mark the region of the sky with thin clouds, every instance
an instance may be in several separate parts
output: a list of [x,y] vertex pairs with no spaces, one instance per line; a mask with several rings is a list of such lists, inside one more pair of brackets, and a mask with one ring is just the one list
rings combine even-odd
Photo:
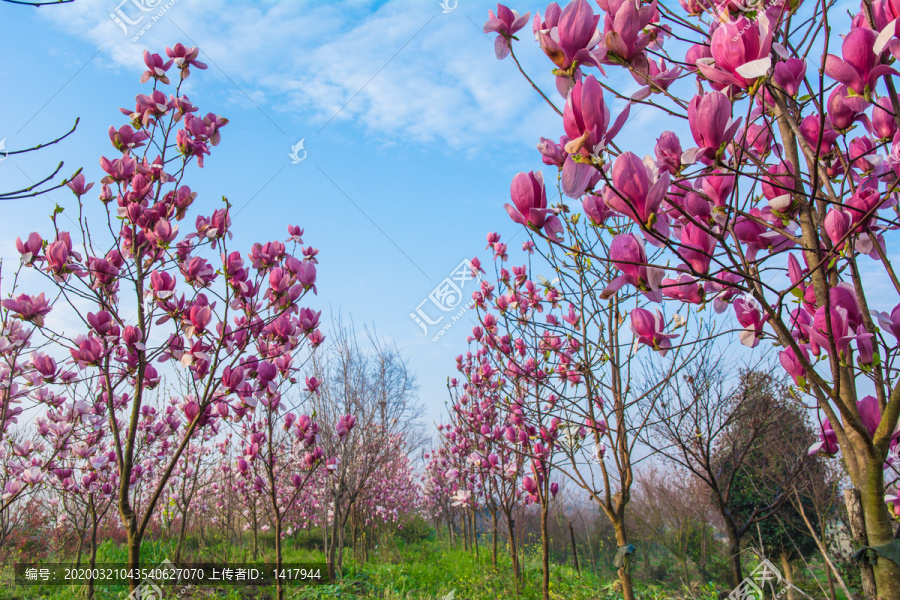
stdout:
[[[133,107],[134,96],[150,87],[139,83],[144,48],[160,54],[177,42],[199,47],[208,71],[194,70],[183,90],[203,113],[214,112],[231,120],[203,169],[192,169],[188,183],[198,194],[198,213],[210,214],[226,196],[233,204],[234,246],[248,249],[252,242],[285,239],[287,223],[305,227],[304,242],[319,249],[318,294],[308,304],[325,315],[340,313],[360,326],[368,325],[403,349],[418,377],[428,420],[439,420],[447,394],[444,382],[454,374],[455,356],[465,351],[472,316],[466,314],[435,342],[409,316],[463,260],[477,255],[489,265],[485,234],[495,230],[516,249],[527,236],[504,213],[514,173],[544,167],[535,146],[541,136],[558,139],[562,121],[521,76],[512,61],[495,59],[492,40],[480,30],[492,3],[447,0],[448,13],[437,0],[314,2],[212,2],[197,0],[77,0],[73,3],[37,9],[0,4],[0,29],[5,46],[0,69],[0,136],[11,150],[54,139],[81,119],[77,132],[59,144],[0,163],[0,190],[23,188],[52,172],[60,161],[65,161],[56,181],[82,167],[89,182],[100,180],[99,156],[115,157],[106,129],[127,123],[118,107]],[[0,252],[6,266],[19,262],[11,239],[52,229],[48,217],[56,203],[68,209],[59,219],[63,227],[76,209],[70,191],[57,190],[38,197],[1,205],[3,228]],[[660,122],[655,112],[637,107],[620,135],[639,156],[651,151],[658,132],[668,127],[690,139],[684,122]],[[531,37],[529,26],[521,32],[517,52],[524,66],[559,108],[564,105],[554,86],[549,63]],[[629,94],[639,89],[633,80],[614,71],[611,84]],[[609,101],[615,117],[624,103]],[[291,151],[302,140],[302,149],[292,162]],[[99,215],[99,201],[87,210]]]

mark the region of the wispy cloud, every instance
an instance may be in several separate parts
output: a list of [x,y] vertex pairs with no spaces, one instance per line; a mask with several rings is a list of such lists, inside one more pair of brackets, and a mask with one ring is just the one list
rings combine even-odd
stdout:
[[[488,5],[472,5],[445,15],[437,2],[413,3],[402,0],[386,2],[349,2],[327,5],[304,3],[211,4],[192,0],[178,0],[134,43],[109,15],[118,7],[118,0],[83,0],[43,13],[61,29],[102,47],[106,66],[142,70],[141,51],[146,47],[159,51],[177,41],[198,44],[211,62],[210,68],[216,77],[231,79],[241,89],[233,94],[236,102],[256,104],[286,128],[301,120],[319,127],[351,121],[367,136],[377,136],[383,144],[443,144],[455,150],[486,142],[533,141],[534,132],[544,126],[550,134],[559,125],[522,80],[511,63],[495,61],[491,43],[472,22],[481,23]],[[120,8],[133,18],[144,15],[129,0]],[[528,131],[515,125],[530,119]],[[539,67],[546,72],[546,60]]]

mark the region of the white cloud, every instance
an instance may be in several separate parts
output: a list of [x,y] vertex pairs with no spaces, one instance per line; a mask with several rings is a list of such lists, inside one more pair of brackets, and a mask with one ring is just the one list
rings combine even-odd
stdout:
[[[305,3],[264,3],[224,5],[192,0],[178,0],[134,43],[130,38],[168,3],[149,0],[82,0],[42,13],[60,27],[103,48],[102,58],[110,68],[124,68],[136,74],[144,69],[141,54],[144,47],[159,50],[178,41],[199,46],[210,63],[209,75],[241,87],[232,96],[237,103],[248,104],[244,93],[286,128],[299,117],[320,127],[333,117],[336,122],[351,120],[360,125],[366,135],[379,137],[385,143],[441,143],[455,149],[492,142],[530,141],[534,131],[558,127],[551,112],[540,106],[540,99],[521,78],[511,61],[495,61],[491,42],[479,29],[487,10],[470,7],[471,21],[462,10],[443,15],[437,3],[413,3],[397,0],[384,3],[358,2],[311,6]],[[127,37],[110,15],[118,8],[131,21],[141,21],[130,27]],[[542,80],[553,90],[546,59],[540,63]],[[513,126],[524,119],[534,119],[528,133]],[[142,2],[156,7],[145,13],[136,7]],[[531,45],[530,35],[523,35],[523,46]]]

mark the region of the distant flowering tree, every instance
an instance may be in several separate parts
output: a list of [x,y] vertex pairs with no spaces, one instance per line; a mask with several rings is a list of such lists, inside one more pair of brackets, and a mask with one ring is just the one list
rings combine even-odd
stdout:
[[[180,89],[192,69],[206,68],[197,60],[198,50],[178,45],[166,49],[167,59],[145,51],[146,70],[141,79],[152,88],[136,97],[134,108],[120,109],[130,123],[109,129],[110,142],[118,153],[114,158],[101,157],[100,197],[106,220],[89,223],[81,201],[92,187],[81,173],[66,184],[78,198],[77,230],[70,232],[59,229],[55,210],[51,235],[32,234],[16,241],[24,266],[44,275],[49,293],[19,294],[2,301],[4,327],[12,333],[1,343],[22,363],[22,347],[46,347],[47,356],[33,356],[26,367],[10,366],[4,377],[27,377],[40,384],[37,401],[52,406],[44,435],[59,441],[77,420],[99,418],[109,423],[109,452],[96,444],[85,449],[85,460],[108,461],[117,476],[116,507],[127,534],[129,564],[139,565],[141,542],[173,473],[187,468],[181,458],[202,429],[214,431],[224,420],[245,417],[259,406],[276,413],[278,389],[294,375],[293,357],[305,348],[322,342],[317,323],[299,303],[316,284],[315,249],[301,249],[303,230],[289,225],[288,234],[296,255],[279,240],[254,244],[246,256],[228,247],[231,234],[230,204],[196,217],[193,229],[179,232],[179,226],[198,196],[183,180],[194,163],[201,168],[228,121],[210,112],[204,117]],[[175,396],[163,415],[150,414],[162,376],[171,370]],[[41,478],[49,460],[24,468],[10,484],[12,492]],[[5,387],[0,422],[11,419],[21,395],[15,382]],[[67,399],[74,385],[81,391],[74,403]],[[47,319],[54,298],[53,311],[64,313],[56,320]],[[54,440],[45,451],[51,453],[63,443]]]
[[[763,4],[682,0],[679,7],[658,2],[597,0],[598,14],[586,0],[575,0],[562,8],[554,2],[532,20],[533,33],[551,63],[563,109],[541,92],[561,118],[565,134],[558,142],[542,138],[538,147],[545,165],[556,168],[564,196],[578,201],[611,242],[599,252],[569,245],[558,234],[581,213],[572,213],[565,198],[548,207],[542,179],[537,173],[516,176],[510,217],[538,234],[591,261],[611,261],[622,274],[606,294],[626,285],[641,291],[649,300],[731,312],[740,343],[755,348],[765,339],[781,347],[780,362],[797,387],[816,401],[822,414],[822,442],[814,450],[841,454],[861,502],[849,502],[864,527],[856,539],[871,550],[860,564],[867,597],[900,598],[900,566],[894,560],[894,527],[884,499],[884,465],[896,462],[900,392],[895,371],[900,324],[900,282],[891,264],[888,241],[897,238],[897,179],[900,174],[900,107],[891,64],[900,54],[897,4],[891,0],[865,0],[849,21],[835,13],[832,2],[775,2]],[[659,129],[653,155],[642,159],[627,148],[622,126],[633,103],[665,117],[683,134]],[[490,13],[483,30],[497,34],[497,57],[514,56],[513,41],[529,19],[502,5]],[[663,352],[659,326],[643,318],[638,342]],[[642,88],[628,97],[614,72],[628,73]],[[636,225],[637,233],[617,233],[602,226],[609,220]],[[626,108],[613,120],[606,102],[611,98],[626,100]],[[645,253],[640,238],[662,251],[655,259]],[[879,273],[885,285],[873,292],[873,273]],[[830,35],[835,26],[847,32],[842,41]]]

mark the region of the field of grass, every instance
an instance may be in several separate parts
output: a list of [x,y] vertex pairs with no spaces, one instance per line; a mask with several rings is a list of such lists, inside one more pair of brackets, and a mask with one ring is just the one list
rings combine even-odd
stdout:
[[[451,546],[447,540],[435,539],[433,533],[426,538],[410,541],[395,536],[378,545],[365,563],[356,563],[351,556],[346,557],[341,579],[333,584],[287,586],[284,598],[294,600],[347,600],[351,599],[410,600],[493,600],[510,598],[539,599],[541,574],[538,547],[525,547],[525,584],[518,594],[512,577],[510,560],[501,547],[497,566],[492,566],[490,547],[482,546],[478,555]],[[612,600],[621,597],[612,568],[587,567],[577,572],[571,564],[553,565],[551,579],[551,597],[560,600]],[[83,586],[15,586],[12,582],[12,561],[31,561],[27,555],[9,560],[0,577],[0,600],[75,600],[86,597]],[[678,586],[653,584],[641,572],[641,565],[635,565],[636,593],[642,600],[717,600],[722,589],[711,583],[686,589]],[[165,586],[165,598],[184,600],[214,599],[231,600],[267,600],[275,597],[272,589],[243,586],[224,587],[200,586],[184,590],[179,585]],[[194,539],[185,562],[223,562],[221,558],[227,554],[231,563],[251,562],[246,548],[209,546],[199,549]],[[313,547],[315,538],[287,539],[284,552],[284,563],[325,562],[323,553]],[[142,546],[142,565],[155,566],[173,554],[173,544],[148,541]],[[97,563],[124,563],[128,559],[125,548],[108,541],[99,546]],[[98,585],[94,597],[98,600],[122,600],[128,597],[126,586]],[[273,561],[272,539],[261,540],[259,562]],[[63,561],[50,556],[46,562]]]

